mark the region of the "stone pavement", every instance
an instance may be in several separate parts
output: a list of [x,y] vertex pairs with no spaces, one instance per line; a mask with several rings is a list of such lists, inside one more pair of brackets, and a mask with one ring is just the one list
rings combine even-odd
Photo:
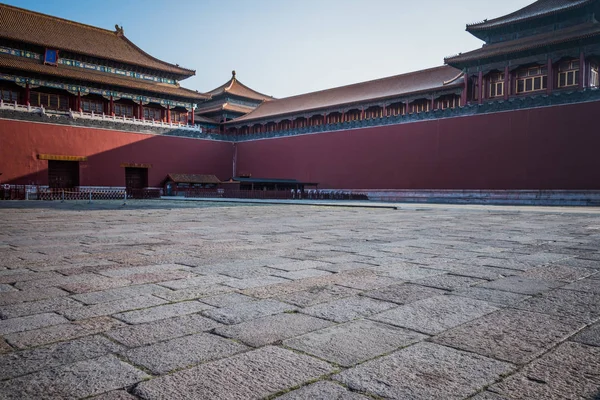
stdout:
[[596,209],[423,206],[403,206],[398,210],[264,205],[151,202],[46,203],[42,202],[0,203],[0,399],[258,399],[262,398],[301,399],[600,399],[600,211]]

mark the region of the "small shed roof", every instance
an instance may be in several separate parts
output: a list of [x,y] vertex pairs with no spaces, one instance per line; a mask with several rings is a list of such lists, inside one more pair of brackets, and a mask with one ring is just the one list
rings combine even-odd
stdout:
[[176,183],[181,183],[204,184],[217,184],[222,182],[214,175],[192,174],[188,174],[168,173],[166,180],[172,181]]

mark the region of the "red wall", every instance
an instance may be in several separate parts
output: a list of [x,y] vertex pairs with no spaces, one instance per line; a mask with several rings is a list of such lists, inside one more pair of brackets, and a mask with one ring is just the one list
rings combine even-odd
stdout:
[[294,178],[303,181],[318,182],[322,188],[369,189],[579,189],[583,190],[600,189],[600,134],[598,120],[600,113],[600,102],[581,104],[421,122],[389,126],[238,143],[237,173],[250,173],[253,177]]
[[38,154],[81,156],[87,156],[89,160],[80,163],[80,186],[125,186],[125,172],[120,163],[137,163],[152,164],[148,176],[149,186],[158,186],[168,173],[184,173],[215,174],[221,179],[228,179],[232,173],[233,144],[229,143],[163,136],[130,133],[106,130],[7,120],[0,120],[0,182],[20,184],[48,184],[47,161],[37,159]]

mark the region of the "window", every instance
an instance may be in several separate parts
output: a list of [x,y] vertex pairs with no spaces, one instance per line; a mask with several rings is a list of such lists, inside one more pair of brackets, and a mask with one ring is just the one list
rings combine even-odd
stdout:
[[161,120],[161,109],[151,108],[144,108],[143,111],[144,115],[144,119],[151,120]]
[[171,110],[171,122],[174,123],[178,123],[187,124],[188,117],[187,116],[187,112],[185,112],[175,111]]
[[575,86],[579,85],[579,60],[572,60],[570,61],[564,62],[559,65],[558,80],[558,87],[561,88],[566,87]]
[[590,85],[590,87],[598,87],[600,86],[599,75],[599,67],[596,63],[596,65],[591,65]]
[[45,108],[53,110],[69,110],[69,100],[67,95],[50,94],[32,91],[30,94],[30,104],[37,107],[42,106]]
[[461,97],[452,95],[450,96],[444,96],[438,99],[437,101],[437,105],[438,109],[442,109],[442,110],[450,108],[455,108],[459,106],[460,106],[460,98]]
[[547,68],[538,66],[536,67],[528,68],[517,71],[517,75],[516,90],[517,93],[524,93],[536,91],[543,90],[547,88]]
[[19,101],[19,92],[15,90],[10,89],[6,89],[0,88],[0,97],[3,101],[8,102],[14,103]]
[[129,117],[129,118],[133,117],[133,107],[132,105],[122,104],[114,104],[114,112],[115,116],[121,116]]
[[399,103],[397,103],[390,105],[388,108],[388,115],[393,116],[401,115],[404,114],[403,109],[403,104]]
[[505,77],[504,73],[497,73],[489,75],[489,83],[490,81],[489,90],[489,98],[499,97],[504,95],[504,81]]
[[423,100],[418,100],[413,103],[412,108],[412,112],[414,113],[418,113],[425,112],[430,110],[430,104],[431,102],[425,99]]
[[104,112],[104,102],[101,100],[86,99],[82,99],[81,102],[81,109],[85,112],[89,113],[93,112],[96,114],[103,114]]

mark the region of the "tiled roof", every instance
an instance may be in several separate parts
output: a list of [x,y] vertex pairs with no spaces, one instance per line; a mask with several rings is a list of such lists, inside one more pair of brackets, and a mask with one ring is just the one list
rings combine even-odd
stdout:
[[510,14],[497,18],[473,24],[467,25],[467,30],[471,31],[491,29],[505,25],[520,22],[569,10],[589,4],[596,0],[539,0],[534,3]]
[[455,56],[446,58],[445,62],[450,65],[457,65],[464,62],[507,54],[515,53],[520,51],[531,50],[536,48],[554,45],[600,35],[600,23],[594,23],[590,22],[561,30],[522,38],[510,41],[502,42],[489,45],[484,45],[482,48]]
[[156,59],[143,51],[125,37],[121,28],[111,31],[7,5],[0,3],[0,37],[33,44],[48,48],[61,50],[115,61],[170,73],[183,77],[188,77],[194,75],[195,71],[187,69]]
[[420,93],[451,86],[444,83],[454,83],[462,71],[449,66],[442,66],[424,70],[336,88],[294,96],[262,103],[256,110],[230,122],[237,123],[248,120],[253,120],[328,108],[343,105]]
[[222,182],[214,175],[189,174],[184,174],[170,173],[167,175],[167,179],[172,181],[176,183],[185,183],[208,184],[217,184]]
[[136,89],[161,94],[183,97],[189,99],[206,99],[208,96],[191,90],[175,86],[176,85],[150,83],[137,79],[124,77],[92,71],[84,70],[80,68],[65,66],[61,65],[57,67],[43,64],[36,60],[32,60],[13,56],[0,55],[0,68],[7,68],[41,74],[49,77],[66,78],[81,81],[132,89]]
[[235,112],[246,114],[253,111],[256,108],[252,107],[248,107],[240,105],[228,103],[214,105],[206,108],[202,108],[200,104],[196,110],[196,114],[206,114],[214,112],[226,111],[230,111]]
[[272,96],[268,96],[258,92],[242,84],[236,77],[236,72],[232,70],[232,78],[224,84],[217,88],[206,93],[214,97],[224,93],[228,93],[237,96],[255,100],[266,101],[273,100]]

